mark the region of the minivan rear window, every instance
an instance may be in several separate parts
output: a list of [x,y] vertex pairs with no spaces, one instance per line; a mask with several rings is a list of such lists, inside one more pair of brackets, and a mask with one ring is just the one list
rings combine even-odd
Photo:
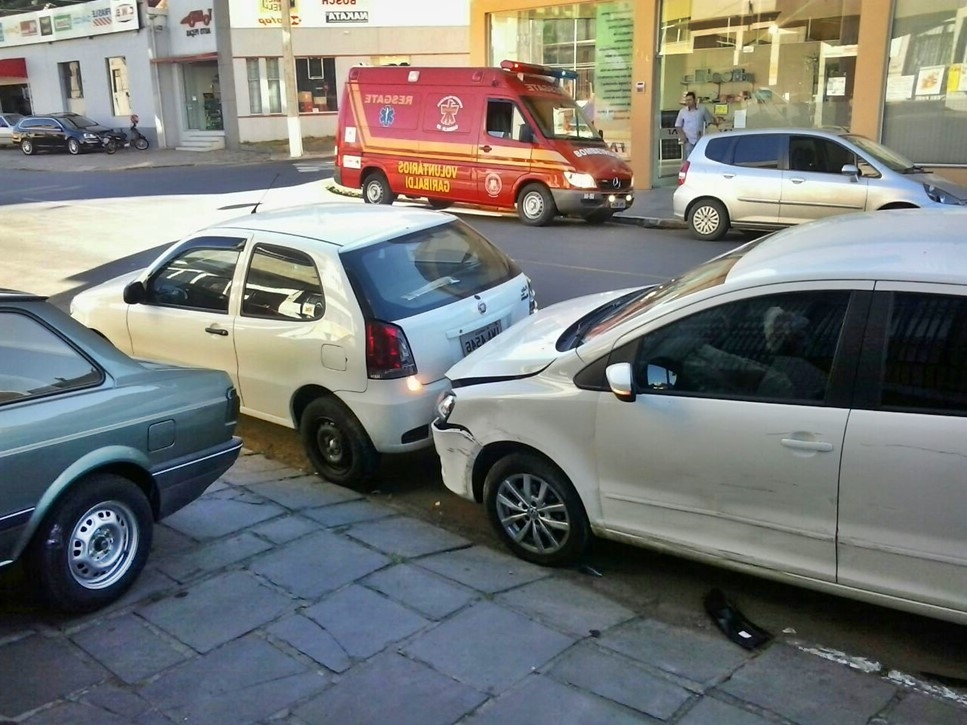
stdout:
[[458,299],[466,298],[512,279],[521,273],[518,265],[481,235],[462,221],[455,219],[447,223],[391,240],[341,253],[342,262],[362,308],[367,317],[388,321],[398,320],[441,307]]

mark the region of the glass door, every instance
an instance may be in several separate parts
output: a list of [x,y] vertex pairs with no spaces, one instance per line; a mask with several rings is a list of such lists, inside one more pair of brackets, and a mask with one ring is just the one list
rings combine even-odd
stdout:
[[185,112],[185,126],[187,130],[222,131],[223,127],[218,70],[216,62],[182,64]]

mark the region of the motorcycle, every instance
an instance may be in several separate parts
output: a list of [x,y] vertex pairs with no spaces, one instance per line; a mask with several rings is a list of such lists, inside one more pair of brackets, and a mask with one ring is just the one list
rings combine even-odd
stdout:
[[108,154],[114,154],[119,148],[131,147],[143,151],[148,149],[149,145],[149,140],[136,128],[139,122],[139,118],[135,113],[130,117],[131,123],[130,130],[126,134],[121,128],[106,137],[105,142],[105,149]]

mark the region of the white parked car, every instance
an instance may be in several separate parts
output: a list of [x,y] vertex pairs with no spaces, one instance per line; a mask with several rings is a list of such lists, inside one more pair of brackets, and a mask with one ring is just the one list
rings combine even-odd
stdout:
[[567,564],[583,554],[591,533],[813,588],[967,623],[967,236],[967,212],[931,210],[845,215],[779,232],[750,243],[659,286],[581,298],[546,308],[449,370],[453,391],[441,400],[432,431],[448,489],[482,503],[500,536],[519,557],[542,564]]
[[13,128],[22,117],[19,113],[0,113],[0,146],[14,146],[12,137],[13,133]]
[[515,262],[466,224],[450,215],[432,211],[341,204],[312,206],[249,215],[199,231],[166,251],[145,271],[129,274],[76,295],[70,313],[133,357],[207,367],[228,371],[239,392],[242,413],[300,430],[308,456],[321,475],[340,484],[362,484],[376,472],[380,453],[399,453],[432,445],[429,428],[437,398],[446,388],[445,370],[461,357],[529,315],[536,308],[531,284]]

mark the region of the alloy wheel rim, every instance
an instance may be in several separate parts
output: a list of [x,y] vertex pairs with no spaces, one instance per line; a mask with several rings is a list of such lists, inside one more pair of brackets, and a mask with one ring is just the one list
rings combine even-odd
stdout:
[[695,211],[693,218],[693,223],[695,228],[699,233],[707,235],[715,232],[720,223],[720,218],[718,213],[712,206],[703,206]]
[[516,544],[528,552],[544,555],[553,555],[562,549],[569,539],[571,524],[565,504],[554,487],[540,477],[529,474],[514,474],[501,481],[496,494],[496,514],[505,532]]
[[86,589],[97,590],[112,586],[126,574],[132,565],[140,540],[136,517],[128,506],[118,501],[109,501],[94,506],[79,519],[69,539],[68,566],[73,579]]

